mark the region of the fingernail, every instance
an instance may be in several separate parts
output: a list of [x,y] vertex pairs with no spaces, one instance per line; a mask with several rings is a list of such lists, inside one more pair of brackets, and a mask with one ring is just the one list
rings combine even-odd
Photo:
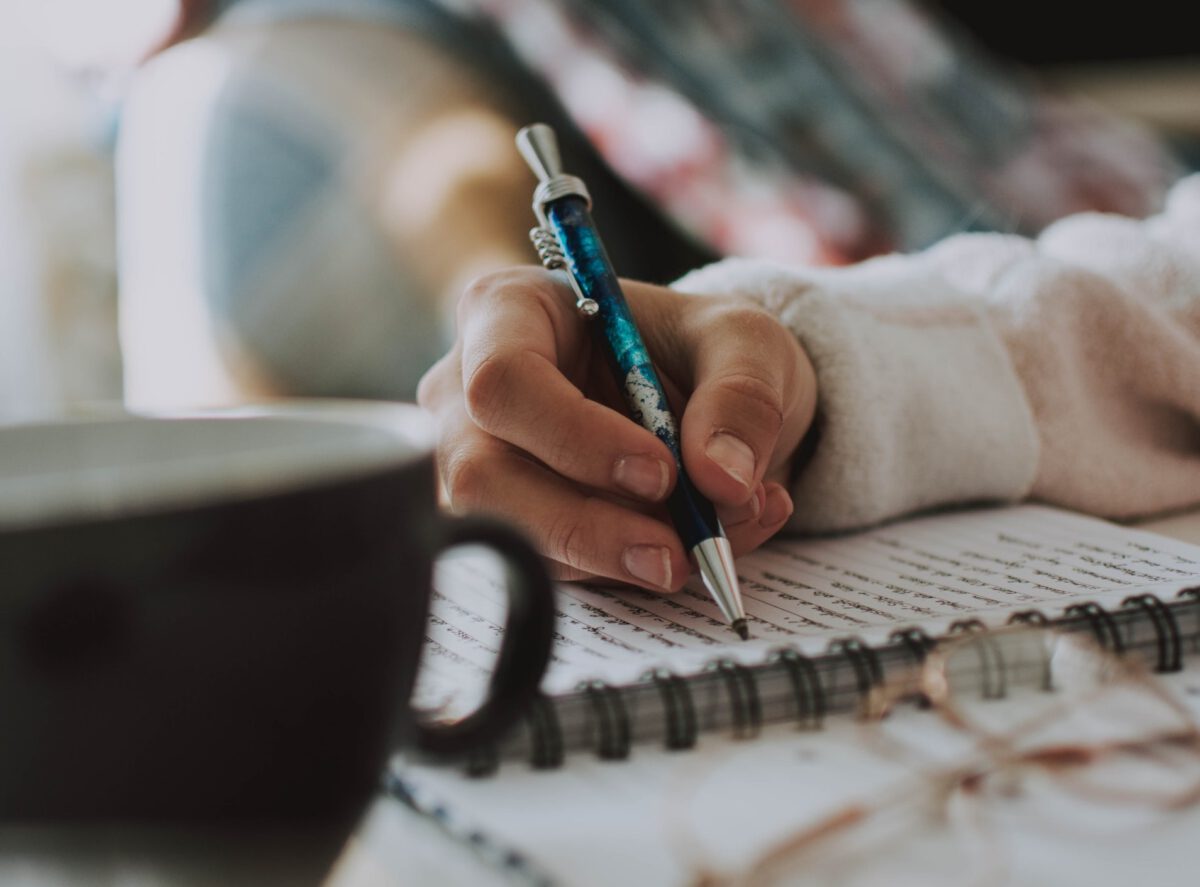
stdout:
[[793,512],[794,506],[791,498],[783,488],[778,486],[773,486],[766,494],[763,510],[759,520],[760,525],[764,527],[772,527],[785,521]]
[[706,455],[734,479],[744,486],[749,487],[755,471],[755,459],[753,451],[744,441],[728,432],[718,432],[711,437],[706,448]]
[[764,486],[759,484],[750,499],[744,505],[732,507],[725,510],[721,517],[723,525],[727,528],[740,525],[748,521],[758,521],[761,515],[765,500]]
[[646,545],[635,545],[626,548],[622,556],[622,565],[631,576],[643,582],[666,590],[670,590],[672,577],[670,551],[665,547]]
[[616,485],[626,491],[646,500],[657,501],[666,494],[669,482],[669,471],[665,461],[649,456],[636,455],[619,458],[613,468],[613,480]]
[[751,515],[752,519],[759,519],[762,513],[765,504],[766,494],[764,486],[760,483],[750,501]]

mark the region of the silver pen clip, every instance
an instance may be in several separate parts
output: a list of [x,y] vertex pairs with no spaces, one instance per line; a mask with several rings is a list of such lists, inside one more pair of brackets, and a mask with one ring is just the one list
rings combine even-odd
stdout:
[[574,275],[570,270],[565,256],[555,234],[548,229],[539,226],[531,229],[529,235],[543,266],[550,271],[563,271],[576,297],[575,308],[583,317],[594,317],[600,308],[597,302],[583,294]]
[[550,228],[545,211],[546,205],[556,199],[571,195],[583,197],[590,209],[591,201],[586,186],[581,179],[563,173],[555,134],[549,126],[540,123],[522,128],[517,134],[516,143],[520,153],[537,177],[539,182],[533,196],[533,210],[540,224],[530,230],[530,238],[544,267],[552,271],[563,269],[575,294],[577,312],[586,317],[595,316],[599,310],[598,303],[584,294],[571,270],[557,236]]

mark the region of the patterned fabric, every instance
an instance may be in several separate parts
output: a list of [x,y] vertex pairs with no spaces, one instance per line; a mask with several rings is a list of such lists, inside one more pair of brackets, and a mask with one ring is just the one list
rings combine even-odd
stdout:
[[[544,83],[614,171],[711,252],[810,263],[841,263],[892,249],[913,250],[960,231],[987,230],[1033,234],[1061,216],[1090,209],[1141,217],[1160,208],[1166,189],[1183,171],[1157,140],[1123,120],[1042,94],[1019,72],[996,65],[962,35],[911,0],[316,0],[221,0],[220,8],[246,21],[326,15],[382,21],[420,31],[491,75],[539,97]],[[528,71],[513,71],[512,52]],[[528,73],[541,82],[530,90]]]
[[444,0],[446,7],[492,20],[528,66],[548,82],[570,114],[616,171],[654,200],[666,214],[717,252],[809,262],[842,262],[891,248],[915,249],[962,230],[1036,231],[1063,215],[1089,208],[1141,216],[1159,207],[1166,188],[1180,172],[1162,147],[1145,133],[1091,110],[1042,97],[1014,73],[995,67],[953,30],[903,0]]

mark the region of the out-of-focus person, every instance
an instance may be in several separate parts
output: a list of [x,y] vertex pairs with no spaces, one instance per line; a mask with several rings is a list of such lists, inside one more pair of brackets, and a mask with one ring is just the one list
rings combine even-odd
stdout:
[[186,0],[170,43],[140,74],[125,110],[119,168],[123,339],[127,397],[135,407],[221,402],[269,392],[412,398],[417,379],[451,341],[449,311],[468,280],[488,269],[528,261],[529,177],[511,145],[516,127],[539,118],[557,126],[575,170],[589,182],[616,267],[629,277],[662,284],[718,256],[741,255],[801,264],[840,264],[892,249],[918,249],[963,229],[1035,232],[1063,214],[1091,208],[1140,216],[1156,208],[1178,168],[1159,142],[1121,121],[1041,94],[1021,75],[995,62],[930,10],[912,2],[766,1],[732,4],[517,0]]

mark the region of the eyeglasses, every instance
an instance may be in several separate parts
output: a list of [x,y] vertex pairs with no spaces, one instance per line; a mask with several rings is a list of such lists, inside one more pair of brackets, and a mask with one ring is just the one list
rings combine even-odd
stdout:
[[[1018,627],[970,634],[931,650],[919,667],[898,674],[866,694],[859,737],[863,753],[901,764],[905,776],[861,800],[837,806],[774,843],[737,872],[720,871],[688,830],[686,796],[674,800],[667,833],[691,869],[695,885],[844,884],[984,884],[1004,882],[1011,866],[1006,839],[1017,834],[1065,844],[1145,823],[1200,802],[1200,726],[1186,704],[1137,661],[1110,653],[1078,634],[1059,634],[1043,628]],[[929,711],[921,716],[898,716],[897,706],[914,701]],[[698,791],[703,785],[694,782],[685,791]]]

